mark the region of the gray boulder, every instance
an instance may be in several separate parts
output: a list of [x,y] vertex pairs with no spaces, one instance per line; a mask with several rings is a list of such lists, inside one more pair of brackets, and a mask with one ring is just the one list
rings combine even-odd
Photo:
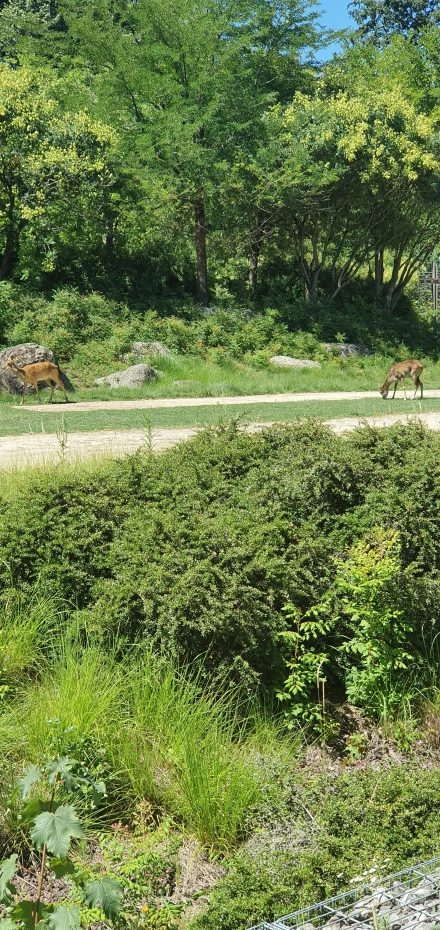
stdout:
[[341,357],[352,357],[356,355],[365,356],[371,356],[375,353],[362,344],[336,343],[321,343],[322,347],[328,352]]
[[194,380],[175,380],[174,382],[173,380],[173,385],[180,386],[197,386],[201,383]]
[[[7,360],[12,356],[19,367],[39,362],[46,361],[58,364],[53,352],[49,349],[36,343],[24,343],[4,349],[0,351],[0,393],[23,394],[23,385],[19,378],[9,370],[3,370],[3,367]],[[73,392],[74,389],[66,374],[60,370],[60,376],[65,388],[69,392]],[[35,394],[34,388],[30,385],[26,387],[25,394]]]
[[132,343],[129,353],[120,356],[121,361],[126,362],[130,361],[133,357],[138,361],[150,356],[154,356],[171,357],[172,353],[166,346],[157,341],[147,342],[138,342],[140,341]]
[[118,372],[112,373],[106,376],[95,379],[95,384],[100,385],[106,385],[112,388],[126,387],[133,388],[137,387],[156,379],[156,373],[155,369],[148,365],[144,364],[138,364]]
[[269,359],[270,364],[275,365],[273,366],[284,368],[305,369],[309,369],[313,368],[318,369],[322,367],[320,363],[312,360],[297,359],[287,356],[282,355],[278,356],[274,356]]

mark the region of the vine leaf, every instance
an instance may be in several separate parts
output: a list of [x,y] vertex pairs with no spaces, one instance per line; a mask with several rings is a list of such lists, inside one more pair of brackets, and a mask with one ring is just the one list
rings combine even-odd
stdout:
[[11,916],[16,922],[18,921],[24,923],[26,930],[34,930],[35,916],[35,909],[36,905],[34,901],[22,900],[14,906],[11,912]]
[[108,919],[116,917],[119,912],[121,906],[122,886],[118,881],[107,877],[101,879],[86,883],[84,890],[84,898],[86,903],[90,908],[99,907]]
[[79,820],[76,815],[74,808],[70,806],[59,806],[54,813],[44,812],[37,816],[31,829],[31,838],[38,850],[45,844],[48,850],[56,857],[62,859],[67,855],[71,838],[82,838],[84,834]]
[[20,797],[24,800],[26,799],[32,786],[41,780],[42,776],[41,770],[36,765],[30,765],[24,776],[18,782]]
[[77,760],[65,756],[55,760],[50,764],[48,766],[46,770],[49,784],[54,785],[57,780],[62,781],[68,791],[73,791],[76,782],[83,779],[77,779],[72,773],[72,769],[78,764]]
[[59,879],[67,875],[75,875],[75,868],[73,862],[68,858],[52,858],[49,864],[50,868],[54,873],[56,878]]
[[46,923],[49,930],[79,930],[80,926],[80,909],[76,905],[69,908],[63,905],[61,905],[56,907],[52,914],[47,918]]
[[7,859],[0,862],[0,901],[7,903],[15,892],[15,887],[11,882],[16,870],[16,863],[18,858],[17,854],[13,854]]

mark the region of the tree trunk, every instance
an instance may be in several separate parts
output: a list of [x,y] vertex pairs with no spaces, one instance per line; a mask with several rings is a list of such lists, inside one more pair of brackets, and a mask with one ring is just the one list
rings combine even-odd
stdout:
[[6,279],[9,275],[13,267],[16,258],[17,236],[15,228],[11,225],[7,229],[5,247],[0,260],[0,281]]
[[375,263],[374,270],[375,292],[375,298],[378,303],[381,300],[383,291],[384,275],[384,251],[383,248],[375,252],[375,257],[374,259]]
[[7,211],[7,217],[6,234],[4,250],[0,260],[0,281],[8,277],[12,269],[17,257],[19,234],[24,222],[22,220],[20,224],[16,225],[14,216],[15,202],[15,197],[12,188],[9,192],[9,201]]
[[193,201],[195,222],[195,239],[197,266],[197,298],[199,303],[205,307],[208,303],[209,294],[208,285],[207,260],[206,251],[206,229],[204,203],[202,198],[198,198]]
[[248,260],[248,282],[250,299],[254,300],[256,295],[257,281],[259,260],[262,244],[266,233],[265,226],[265,217],[262,211],[258,210],[256,218],[256,227],[252,234],[250,254]]
[[317,302],[318,289],[318,285],[320,273],[320,268],[310,273],[307,280],[305,280],[305,286],[306,298],[309,304],[313,305]]
[[248,262],[248,279],[249,295],[251,300],[255,299],[257,283],[258,261],[259,260],[260,246],[258,242],[254,241],[251,246],[251,250]]

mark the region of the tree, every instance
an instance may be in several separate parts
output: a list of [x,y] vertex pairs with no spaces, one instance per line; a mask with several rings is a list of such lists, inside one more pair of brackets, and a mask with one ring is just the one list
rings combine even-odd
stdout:
[[115,144],[114,133],[107,127],[83,113],[64,112],[55,97],[55,81],[46,73],[39,73],[24,67],[15,70],[3,64],[0,68],[0,280],[8,277],[19,263],[21,276],[28,276],[36,272],[53,269],[62,256],[63,250],[76,242],[78,249],[89,247],[91,242],[102,235],[107,202],[115,180],[112,168],[112,154]]
[[[382,266],[382,281],[376,292],[379,299],[386,292],[387,306],[392,309],[411,275],[425,260],[438,233],[440,218],[439,156],[436,144],[437,114],[421,112],[417,94],[408,90],[406,83],[383,63],[379,68],[377,54],[372,69],[355,79],[352,73],[347,81],[348,89],[341,89],[341,76],[336,91],[324,80],[313,97],[298,93],[290,106],[273,110],[273,155],[271,175],[266,177],[282,207],[282,215],[293,245],[309,302],[315,302],[324,278],[327,300],[331,301],[375,254],[378,274]],[[384,291],[383,256],[385,248],[394,253],[392,275]]]
[[384,0],[354,0],[349,5],[349,10],[359,27],[358,35],[377,44],[386,43],[392,35],[397,34],[411,37],[415,40],[427,27],[437,25],[440,21],[440,9],[438,0]]
[[[32,44],[32,54],[46,54],[54,66],[64,68],[68,56],[83,68],[93,95],[87,99],[101,119],[113,125],[124,146],[124,164],[140,190],[161,189],[174,207],[175,239],[192,236],[196,260],[197,295],[200,303],[206,303],[209,296],[207,240],[223,210],[224,200],[231,189],[223,166],[231,171],[235,163],[248,159],[264,135],[263,118],[268,106],[303,85],[307,71],[300,60],[303,49],[316,40],[312,14],[302,0],[287,3],[282,0],[259,0],[251,5],[247,0],[238,0],[226,5],[218,0],[208,8],[198,0],[190,5],[187,0],[137,0],[98,0],[93,4],[59,0],[58,9],[67,31],[58,34],[49,51],[46,39]],[[243,236],[252,242],[252,234],[243,229]]]
[[0,53],[3,60],[15,60],[18,52],[18,47],[23,37],[29,37],[38,38],[45,34],[47,30],[61,30],[65,27],[62,18],[58,13],[55,0],[0,0]]

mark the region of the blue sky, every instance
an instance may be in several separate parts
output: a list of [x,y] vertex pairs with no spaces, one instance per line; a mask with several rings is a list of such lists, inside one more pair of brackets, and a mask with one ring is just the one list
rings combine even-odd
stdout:
[[320,16],[320,20],[325,26],[336,29],[340,29],[354,24],[353,21],[349,15],[346,3],[339,0],[321,0],[322,13]]
[[[321,12],[319,18],[323,26],[337,30],[356,25],[348,13],[347,3],[342,0],[321,0]],[[337,46],[330,46],[320,57],[328,58],[337,50]]]

